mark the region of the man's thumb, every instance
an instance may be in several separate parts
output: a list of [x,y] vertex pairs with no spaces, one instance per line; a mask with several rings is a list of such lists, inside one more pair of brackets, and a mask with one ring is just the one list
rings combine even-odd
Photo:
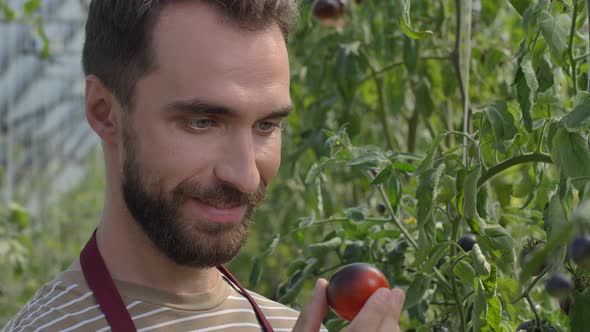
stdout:
[[329,310],[328,305],[326,292],[328,284],[327,279],[320,278],[316,283],[311,300],[301,313],[292,331],[293,332],[314,332],[319,331],[323,320]]

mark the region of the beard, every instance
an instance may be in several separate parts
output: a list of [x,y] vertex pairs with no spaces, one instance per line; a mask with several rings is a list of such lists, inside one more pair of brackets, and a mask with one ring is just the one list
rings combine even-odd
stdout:
[[[249,226],[256,207],[265,198],[265,188],[261,185],[255,193],[245,193],[226,183],[208,186],[204,186],[195,181],[186,180],[180,183],[170,192],[165,192],[162,184],[157,181],[149,181],[149,175],[143,169],[137,158],[135,137],[131,131],[131,124],[126,124],[124,131],[124,141],[125,159],[123,164],[122,185],[123,199],[131,215],[156,248],[177,264],[190,267],[205,268],[213,267],[227,262],[237,255],[247,238]],[[183,217],[180,209],[186,204],[191,204],[194,199],[212,206],[247,206],[246,212],[240,221],[227,223],[214,223],[199,216]]]

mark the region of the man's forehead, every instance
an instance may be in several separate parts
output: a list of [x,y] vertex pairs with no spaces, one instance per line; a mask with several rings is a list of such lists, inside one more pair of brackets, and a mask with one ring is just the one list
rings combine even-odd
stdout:
[[[260,31],[254,31],[242,29],[235,25],[226,23],[217,10],[200,2],[181,2],[165,7],[154,29],[153,42],[158,65],[171,64],[190,66],[197,64],[208,64],[203,69],[215,69],[215,65],[222,70],[243,69],[254,70],[262,59],[266,60],[272,57],[284,58],[285,65],[288,66],[288,57],[285,42],[280,29],[277,24]],[[195,68],[184,68],[188,70]]]

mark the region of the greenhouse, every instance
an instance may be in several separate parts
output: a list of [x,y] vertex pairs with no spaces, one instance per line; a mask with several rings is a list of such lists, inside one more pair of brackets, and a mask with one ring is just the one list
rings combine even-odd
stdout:
[[[3,172],[3,196],[5,201],[26,197],[26,203],[33,211],[41,203],[44,193],[65,190],[84,174],[83,160],[97,141],[86,122],[84,114],[84,79],[81,66],[81,53],[84,35],[83,27],[88,3],[84,1],[44,0],[35,17],[20,16],[13,21],[4,20],[0,27],[0,120],[1,168]],[[7,1],[6,5],[18,8],[23,0]],[[50,47],[50,56],[44,57],[44,46]]]

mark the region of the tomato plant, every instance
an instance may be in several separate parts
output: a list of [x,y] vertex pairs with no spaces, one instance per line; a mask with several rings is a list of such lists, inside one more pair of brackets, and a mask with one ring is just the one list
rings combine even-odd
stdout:
[[[405,289],[407,298],[401,323],[404,331],[514,331],[520,326],[527,330],[585,331],[590,303],[590,277],[585,267],[587,247],[576,236],[588,237],[590,230],[590,151],[589,144],[590,110],[587,16],[587,1],[574,0],[446,1],[347,1],[338,25],[327,25],[314,14],[314,2],[305,2],[300,24],[291,38],[292,94],[297,110],[285,129],[284,166],[272,192],[271,208],[258,214],[277,222],[272,232],[257,234],[268,241],[254,258],[251,286],[276,283],[274,298],[296,306],[302,305],[316,277],[328,277],[333,270],[354,262],[369,262],[382,270],[390,283]],[[331,312],[323,323],[331,330],[338,331],[347,324]],[[288,257],[289,267],[283,268],[280,280],[268,280],[281,267],[274,257]],[[281,213],[280,205],[289,201],[288,212]]]

